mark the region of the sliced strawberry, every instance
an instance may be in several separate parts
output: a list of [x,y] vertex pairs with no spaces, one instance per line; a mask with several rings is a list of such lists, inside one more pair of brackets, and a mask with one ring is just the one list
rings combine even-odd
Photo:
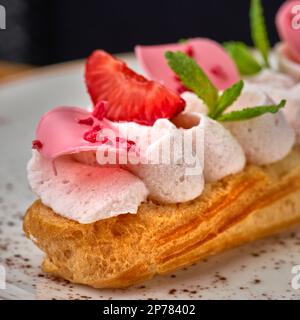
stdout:
[[133,121],[141,124],[152,125],[158,118],[171,118],[183,110],[185,106],[185,102],[179,95],[156,82],[150,81],[128,68],[126,64],[103,51],[97,50],[87,60],[85,77],[88,91],[95,106],[99,101],[107,101],[106,112],[106,117],[111,120],[116,121]]

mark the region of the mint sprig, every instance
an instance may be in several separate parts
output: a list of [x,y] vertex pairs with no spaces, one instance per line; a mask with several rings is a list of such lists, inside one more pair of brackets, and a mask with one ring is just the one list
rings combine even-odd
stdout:
[[183,44],[188,42],[188,38],[180,38],[178,41],[179,44]]
[[220,95],[218,90],[209,79],[208,77],[194,59],[181,52],[169,52],[164,53],[170,67],[180,79],[185,86],[196,94],[208,107],[208,116],[213,119],[220,121],[238,121],[245,120],[260,116],[266,113],[275,113],[285,106],[286,101],[282,100],[280,104],[268,106],[259,106],[251,108],[248,108],[223,114],[237,99],[240,95],[244,86],[244,82],[241,80],[226,90]]
[[240,74],[243,75],[248,76],[253,75],[259,73],[262,69],[261,65],[257,62],[253,55],[251,51],[247,46],[247,45],[241,42],[235,42],[231,41],[233,42],[227,42],[223,44],[225,48],[235,62]]
[[169,65],[172,69],[180,78],[180,79],[188,89],[192,90],[208,107],[211,111],[215,106],[218,99],[218,91],[212,83],[207,76],[194,60],[185,54],[179,51],[177,52],[166,52],[165,56],[168,61]]
[[285,106],[287,100],[283,100],[277,105],[263,106],[259,106],[251,108],[245,108],[241,110],[233,111],[229,113],[220,115],[215,119],[221,122],[236,121],[246,120],[260,116],[267,113],[276,113]]
[[261,0],[251,0],[250,11],[250,19],[251,35],[253,43],[256,49],[262,56],[263,64],[256,59],[248,46],[242,42],[227,42],[223,44],[225,48],[235,62],[238,69],[241,75],[245,76],[249,76],[254,75],[260,72],[265,67],[269,68],[270,66],[269,60],[270,44],[264,16],[264,12]]
[[262,56],[266,67],[269,67],[269,58],[270,44],[269,40],[265,21],[263,8],[261,0],[251,0],[250,14],[250,18],[251,32],[253,42],[256,48],[258,49]]
[[242,91],[244,86],[244,82],[241,80],[223,92],[219,98],[217,103],[213,111],[208,114],[211,118],[216,119],[223,114],[224,111],[235,102],[240,95]]

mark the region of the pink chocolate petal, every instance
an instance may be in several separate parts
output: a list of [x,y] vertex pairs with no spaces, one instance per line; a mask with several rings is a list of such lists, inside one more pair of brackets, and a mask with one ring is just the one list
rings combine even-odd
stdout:
[[195,59],[218,89],[222,90],[226,89],[235,83],[240,79],[238,71],[235,64],[230,57],[222,47],[221,45],[209,39],[201,38],[195,38],[189,40],[185,43],[170,44],[151,46],[138,46],[135,48],[135,52],[140,64],[149,78],[155,81],[160,82],[171,89],[178,92],[182,91],[182,87],[180,87],[180,83],[168,65],[165,56],[165,51],[181,51],[186,53]]
[[300,21],[300,0],[295,0],[291,1],[288,1],[283,4],[279,10],[276,17],[276,23],[278,32],[281,38],[287,45],[291,56],[295,61],[300,63],[300,27],[299,29]]
[[41,119],[36,131],[36,140],[34,140],[33,147],[38,150],[46,159],[54,159],[62,155],[71,154],[87,151],[95,151],[100,147],[104,147],[109,151],[116,152],[122,150],[123,152],[127,152],[127,144],[123,145],[115,141],[110,144],[106,134],[102,137],[98,135],[99,131],[103,129],[105,133],[112,133],[110,137],[115,137],[114,141],[118,138],[117,130],[105,119],[101,120],[101,121],[88,111],[75,107],[57,107],[46,113]]

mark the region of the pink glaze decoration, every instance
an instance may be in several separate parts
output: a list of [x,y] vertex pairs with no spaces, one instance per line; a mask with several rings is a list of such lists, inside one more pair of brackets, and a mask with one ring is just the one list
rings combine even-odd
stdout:
[[[33,145],[46,159],[54,159],[62,155],[71,154],[87,151],[95,151],[101,146],[105,145],[109,151],[110,148],[113,152],[116,152],[118,148],[123,148],[123,145],[117,142],[112,145],[106,144],[109,139],[104,136],[97,139],[97,135],[101,129],[108,129],[117,133],[115,129],[109,123],[106,119],[100,120],[94,116],[94,114],[80,108],[74,107],[57,107],[46,113],[41,119],[36,131],[36,138]],[[127,145],[125,145],[123,151],[127,151]],[[93,121],[88,120],[92,118]]]
[[283,4],[279,10],[276,17],[276,23],[278,32],[281,38],[286,44],[288,48],[291,58],[296,61],[300,63],[300,28],[296,25],[300,26],[300,0],[291,0],[293,1],[288,1]]
[[135,51],[137,57],[140,64],[149,78],[155,81],[158,81],[174,91],[181,93],[182,89],[179,82],[174,73],[168,65],[165,56],[165,51],[181,51],[186,53],[194,58],[208,76],[215,86],[220,90],[226,89],[241,79],[235,64],[223,48],[216,42],[209,39],[201,38],[193,38],[184,43],[171,44],[151,46],[136,46]]

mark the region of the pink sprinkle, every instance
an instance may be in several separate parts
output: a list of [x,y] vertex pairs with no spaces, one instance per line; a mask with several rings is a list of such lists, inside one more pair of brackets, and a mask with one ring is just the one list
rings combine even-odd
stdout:
[[97,138],[98,134],[101,129],[101,126],[100,125],[96,125],[91,129],[93,130],[87,131],[84,135],[84,139],[89,142],[94,143],[98,142],[97,141]]
[[136,145],[136,143],[134,141],[128,140],[127,141],[128,144],[134,146],[132,145]]
[[109,141],[111,143],[107,136],[102,137],[100,138],[100,142],[103,144],[109,144]]
[[43,147],[43,143],[42,145],[41,141],[37,140],[33,140],[35,141],[32,141],[32,149],[39,150]]
[[132,147],[134,149],[136,147],[136,143],[133,141],[128,140],[127,143],[127,151],[129,151]]
[[93,130],[86,132],[84,135],[84,139],[89,142],[92,143],[96,143],[97,141],[97,137],[98,133],[99,132]]
[[94,131],[100,131],[102,129],[100,125],[95,125],[93,128]]
[[97,103],[94,108],[92,115],[96,118],[101,121],[101,119],[102,121],[105,115],[105,113],[107,102],[103,101],[102,101],[98,103]]
[[194,50],[192,46],[190,45],[186,48],[185,52],[188,56],[193,57],[194,57]]
[[227,76],[223,69],[220,65],[217,65],[211,68],[211,72],[215,75],[222,78],[227,78]]
[[94,121],[92,117],[87,117],[89,118],[79,120],[78,123],[81,124],[92,126],[94,123]]
[[127,151],[128,151],[132,148],[136,146],[136,143],[134,141],[128,140],[124,138],[120,137],[116,137],[116,141],[118,148],[119,146],[119,144],[125,144],[126,146]]

